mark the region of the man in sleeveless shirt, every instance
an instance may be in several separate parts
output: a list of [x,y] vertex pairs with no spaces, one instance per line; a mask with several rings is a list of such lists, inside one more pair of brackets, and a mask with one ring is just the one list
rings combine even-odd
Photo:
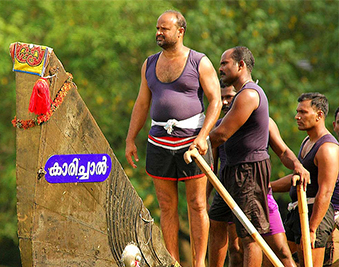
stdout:
[[[331,201],[334,207],[335,213],[335,219],[336,227],[339,231],[339,179],[338,179],[336,184],[334,192]],[[335,112],[334,114],[333,129],[339,139],[339,107],[338,107]]]
[[[332,197],[331,202],[334,208],[335,229],[334,230],[328,239],[325,251],[324,266],[332,266],[332,264],[338,264],[339,260],[339,242],[338,244],[339,236],[339,180],[338,178]],[[339,136],[339,106],[334,113],[333,129],[338,138]]]
[[[228,266],[243,266],[243,252],[242,245],[236,233],[236,228],[234,222],[229,222],[224,219],[225,210],[227,210],[227,205],[220,195],[216,193],[213,200],[213,208],[209,214],[212,221],[210,232],[214,241],[209,247],[209,267],[223,267],[228,250]],[[296,266],[288,246],[286,237],[278,206],[270,190],[267,196],[268,202],[270,225],[270,231],[264,237],[273,250],[285,266]],[[302,166],[294,154],[287,146],[282,139],[278,128],[275,122],[270,117],[269,126],[269,141],[272,148],[287,168],[294,170],[309,179],[309,173]],[[222,175],[222,171],[226,163],[226,156],[223,144],[216,148],[213,148],[214,168],[214,172],[223,182]],[[223,104],[222,111],[226,114],[230,108],[231,102],[236,93],[233,86],[227,87],[220,81],[222,104]],[[213,186],[208,182],[206,197],[208,202]],[[263,266],[272,266],[268,259],[264,257]],[[222,119],[218,119],[216,126],[219,125]],[[217,240],[214,239],[217,235]]]
[[[210,267],[222,267],[226,258],[227,246],[228,245],[229,261],[228,266],[243,266],[243,252],[242,245],[236,233],[235,225],[225,220],[225,216],[227,216],[229,211],[226,204],[220,195],[216,194],[213,200],[213,206],[209,213],[211,220],[210,230],[212,242],[209,247],[209,259]],[[296,266],[288,246],[284,228],[279,211],[278,205],[273,197],[271,188],[267,196],[269,212],[270,227],[270,231],[262,236],[285,266]],[[279,130],[274,120],[270,118],[269,123],[269,144],[275,153],[286,167],[292,170],[304,179],[309,180],[309,173],[302,165],[294,154],[285,143],[281,137]],[[273,266],[267,258],[268,257],[264,257],[263,266]],[[225,152],[221,150],[219,153],[221,156],[221,162],[225,161],[224,156],[222,156]],[[220,164],[221,167],[225,165]],[[228,235],[228,243],[227,242]]]
[[[324,257],[326,242],[334,227],[334,211],[331,199],[338,176],[339,168],[339,150],[338,143],[334,136],[330,134],[325,125],[325,119],[328,113],[328,101],[324,95],[317,93],[304,93],[298,99],[297,113],[295,117],[299,130],[306,131],[308,135],[302,143],[299,153],[298,158],[306,169],[310,172],[311,183],[307,187],[307,191],[310,234],[310,238],[312,250],[313,267],[323,266]],[[291,185],[291,175],[272,182],[272,187],[274,192],[282,192],[290,190],[290,195],[292,202],[289,206],[289,212],[285,223],[286,235],[289,241],[296,244],[300,266],[304,265],[303,253],[301,243],[301,231],[299,215],[297,205],[296,181],[293,180]]]
[[[180,12],[170,10],[165,12],[158,18],[157,25],[156,40],[162,51],[147,58],[142,67],[140,90],[132,112],[129,130],[127,135],[125,155],[130,165],[136,167],[132,157],[138,162],[137,149],[135,143],[135,138],[145,123],[149,109],[152,121],[152,126],[149,133],[147,146],[146,171],[153,179],[161,212],[160,223],[166,247],[170,254],[179,262],[178,232],[179,228],[178,205],[178,181],[184,181],[191,225],[191,233],[194,246],[196,267],[205,266],[205,261],[208,239],[209,221],[206,209],[206,177],[194,162],[187,165],[183,158],[183,154],[189,149],[197,148],[200,154],[205,155],[205,159],[212,165],[212,153],[209,145],[208,134],[217,121],[221,109],[220,88],[216,72],[208,58],[203,54],[195,51],[183,45],[183,40],[186,28],[186,21]],[[205,117],[204,112],[203,95],[205,94],[209,103]]]
[[[263,89],[253,82],[251,74],[254,63],[254,58],[250,50],[245,47],[235,47],[225,51],[221,57],[219,72],[220,72],[220,77],[227,86],[233,85],[237,92],[230,109],[218,127],[211,131],[210,137],[213,148],[225,143],[226,158],[227,162],[223,172],[225,186],[236,202],[259,232],[262,234],[269,232],[269,215],[267,203],[268,184],[270,177],[270,163],[267,146],[269,138],[269,122],[268,101]],[[244,253],[244,266],[261,266],[262,262],[262,252],[260,247],[252,238],[238,220],[234,218],[236,226],[237,234],[240,238],[243,245]],[[210,235],[211,243],[213,247],[213,236]],[[232,212],[230,211],[229,216],[232,221]]]
[[[227,215],[227,205],[219,194],[216,193],[213,200],[213,208],[209,214],[212,221],[210,231],[214,243],[209,245],[209,266],[218,267],[223,267],[228,250],[228,266],[243,266],[243,252],[242,245],[236,233],[235,224],[225,220],[224,215]],[[263,236],[268,244],[280,259],[285,266],[296,266],[288,246],[285,232],[277,204],[272,194],[272,190],[270,190],[267,196],[268,202],[270,225],[270,231]],[[309,180],[309,173],[302,165],[292,151],[288,147],[282,139],[278,128],[274,120],[270,118],[269,123],[269,144],[285,166],[301,176],[304,179]],[[223,144],[216,148],[213,148],[214,166],[214,173],[222,180],[222,171],[226,163],[226,157]],[[222,82],[220,82],[224,116],[228,112],[231,102],[235,95],[234,87],[230,86],[226,87]],[[208,200],[213,187],[211,185],[207,187],[207,193],[206,198]],[[263,266],[273,266],[268,259],[264,257]],[[222,119],[219,119],[216,126],[219,125]],[[220,158],[220,169],[218,162]]]

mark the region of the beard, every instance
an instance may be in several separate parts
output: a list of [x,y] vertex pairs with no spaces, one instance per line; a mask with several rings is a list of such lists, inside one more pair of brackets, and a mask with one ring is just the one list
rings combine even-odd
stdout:
[[[177,41],[174,41],[166,40],[164,36],[162,35],[158,35],[160,36],[156,36],[156,41],[158,46],[159,46],[163,49],[165,50],[171,48],[175,46],[176,42]],[[162,38],[159,38],[160,37]]]
[[230,110],[230,106],[228,105],[224,105],[222,106],[222,110],[225,114]]
[[231,77],[226,75],[224,72],[220,71],[219,75],[222,82],[222,83],[228,87],[233,85],[237,79],[236,77]]
[[229,77],[225,75],[224,75],[220,77],[222,78],[221,79],[224,84],[228,87],[233,85],[235,83],[236,79],[236,78]]

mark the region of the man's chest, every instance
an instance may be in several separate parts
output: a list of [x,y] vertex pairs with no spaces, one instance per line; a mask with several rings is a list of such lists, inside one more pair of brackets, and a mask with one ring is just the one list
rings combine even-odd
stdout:
[[301,151],[301,155],[300,153],[302,159],[304,159],[311,150],[313,148],[314,144],[315,143],[311,142],[308,140],[303,147]]
[[159,80],[164,83],[168,83],[172,82],[176,80],[180,77],[184,70],[186,65],[186,59],[188,58],[178,58],[180,59],[170,60],[159,60],[156,66],[156,75]]

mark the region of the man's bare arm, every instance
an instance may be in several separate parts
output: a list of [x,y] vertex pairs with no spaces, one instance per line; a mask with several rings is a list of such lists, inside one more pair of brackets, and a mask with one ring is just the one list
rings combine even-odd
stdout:
[[219,117],[222,105],[221,101],[220,90],[220,84],[215,70],[211,62],[207,57],[203,57],[200,62],[199,67],[200,82],[203,89],[205,95],[209,103],[206,111],[206,115],[204,123],[197,137],[194,141],[190,148],[191,149],[197,147],[200,154],[204,155],[207,151],[207,144],[206,139],[209,134],[211,130],[215,125],[216,122]]
[[280,159],[284,166],[294,171],[294,175],[295,174],[299,175],[306,191],[306,186],[310,181],[310,177],[309,173],[302,165],[293,152],[286,144],[283,140],[281,136],[278,128],[276,124],[272,118],[270,118],[269,123],[269,142],[270,146],[275,153]]
[[312,246],[314,247],[315,238],[315,234],[318,227],[320,223],[324,217],[328,209],[334,189],[338,175],[339,157],[339,148],[337,144],[331,143],[324,143],[319,149],[314,159],[315,163],[318,167],[318,190],[313,207],[312,214],[309,221],[311,240]]
[[138,134],[145,123],[147,118],[151,101],[151,93],[148,87],[147,82],[145,77],[146,61],[145,61],[142,67],[141,74],[141,82],[138,96],[133,109],[130,122],[128,133],[126,138],[126,142],[125,155],[128,162],[133,168],[137,167],[132,158],[133,156],[137,162],[138,161],[137,148],[135,144],[135,139]]
[[270,183],[273,192],[288,192],[290,189],[292,184],[291,180],[293,175],[291,174],[288,175],[274,181],[271,181]]
[[232,107],[225,116],[219,126],[212,130],[210,134],[211,141],[212,147],[216,147],[222,144],[228,140],[247,120],[255,109],[259,106],[259,96],[256,90],[251,89],[247,89],[239,93],[234,100]]

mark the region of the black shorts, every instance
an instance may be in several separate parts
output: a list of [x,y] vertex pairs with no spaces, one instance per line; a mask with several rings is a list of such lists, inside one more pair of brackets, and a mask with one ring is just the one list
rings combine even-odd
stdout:
[[[174,181],[182,181],[190,179],[199,178],[206,176],[200,169],[194,161],[188,164],[184,160],[184,153],[188,151],[188,147],[176,150],[167,149],[162,147],[157,146],[148,142],[147,144],[146,167],[146,173],[153,178]],[[213,159],[211,145],[209,140],[207,140],[208,146],[208,150],[206,154],[202,156],[207,163],[212,169],[213,165]]]
[[[244,163],[233,166],[226,166],[222,172],[221,182],[229,193],[257,230],[261,234],[269,232],[269,214],[267,200],[268,186],[271,170],[270,159],[258,162]],[[233,214],[230,209],[219,194],[216,193],[209,211],[209,218],[216,221],[235,222],[238,236],[242,238],[249,235],[246,229]]]
[[[332,204],[330,204],[329,208],[326,213],[323,219],[317,229],[316,234],[315,248],[319,248],[326,247],[326,245],[328,238],[332,232],[334,228],[335,224],[334,217],[334,210]],[[301,236],[301,231],[300,220],[298,208],[297,206],[295,209],[288,212],[287,217],[284,224],[286,233],[287,240],[290,241],[297,243],[295,244],[300,244]],[[310,220],[312,212],[313,204],[308,204],[308,216]]]

